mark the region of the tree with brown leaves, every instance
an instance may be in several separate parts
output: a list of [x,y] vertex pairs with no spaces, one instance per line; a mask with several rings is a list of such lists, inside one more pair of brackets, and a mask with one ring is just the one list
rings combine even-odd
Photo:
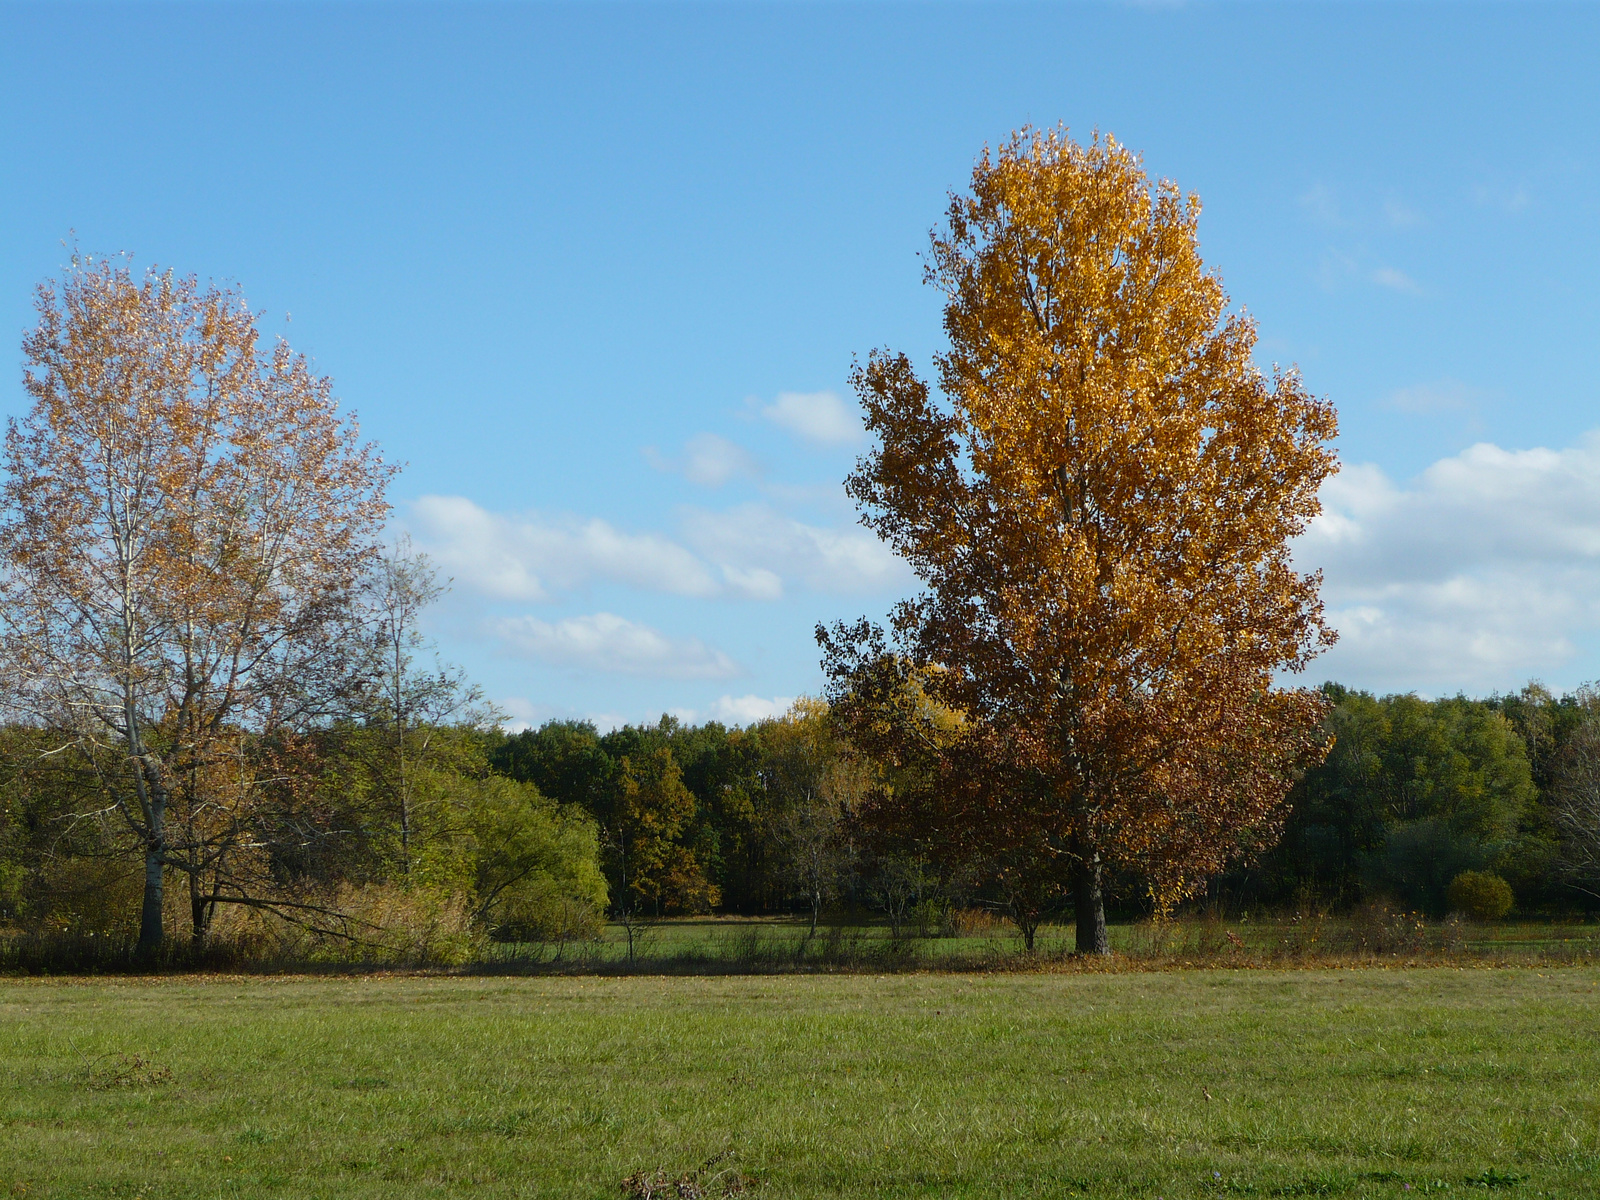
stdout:
[[[1146,176],[1139,159],[1109,137],[1080,147],[1063,132],[1023,132],[976,164],[970,194],[951,198],[947,229],[935,233],[925,277],[947,296],[937,399],[903,355],[877,351],[853,377],[875,445],[846,483],[865,521],[915,568],[927,591],[894,611],[895,655],[865,625],[820,631],[837,700],[865,739],[899,740],[907,757],[940,764],[921,789],[926,837],[973,846],[1014,877],[1010,890],[1034,904],[1059,881],[1073,890],[1079,952],[1107,953],[1101,878],[1108,867],[1137,872],[1164,911],[1237,855],[1274,838],[1294,775],[1325,752],[1318,730],[1325,703],[1316,693],[1273,686],[1278,672],[1298,670],[1334,638],[1321,619],[1319,576],[1295,571],[1287,544],[1319,510],[1318,487],[1334,469],[1335,410],[1307,393],[1293,371],[1266,377],[1252,362],[1257,330],[1201,263],[1197,198]],[[961,716],[960,734],[940,745],[904,698],[911,674],[936,704]]]
[[354,604],[359,582],[378,552],[390,471],[338,411],[328,383],[283,342],[263,351],[253,316],[238,293],[152,270],[137,280],[124,263],[74,256],[70,274],[37,290],[38,326],[24,339],[31,412],[9,425],[0,531],[0,650],[17,715],[54,731],[97,772],[109,808],[144,855],[145,883],[139,945],[147,953],[162,944],[163,879],[170,870],[186,876],[197,941],[219,903],[261,904],[267,864],[257,775],[245,739],[303,727],[344,693],[361,642]]

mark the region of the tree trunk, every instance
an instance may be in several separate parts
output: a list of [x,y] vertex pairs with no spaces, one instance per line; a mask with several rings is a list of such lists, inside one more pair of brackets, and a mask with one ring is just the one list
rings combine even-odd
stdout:
[[1074,902],[1076,922],[1076,952],[1081,955],[1105,956],[1111,954],[1105,920],[1099,853],[1088,852],[1080,860],[1074,883]]
[[161,948],[164,936],[163,923],[163,853],[159,844],[148,844],[145,850],[145,879],[139,938],[137,948],[140,957],[153,957]]
[[192,947],[197,951],[204,946],[209,930],[209,907],[207,899],[201,892],[197,873],[191,870],[188,874],[192,923],[191,940]]

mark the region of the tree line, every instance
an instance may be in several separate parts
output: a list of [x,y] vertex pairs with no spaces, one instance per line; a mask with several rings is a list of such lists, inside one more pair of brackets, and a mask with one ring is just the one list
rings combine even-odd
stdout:
[[1164,915],[1201,896],[1338,905],[1381,894],[1426,911],[1559,907],[1600,891],[1600,739],[1591,692],[1439,700],[1283,685],[1338,639],[1323,617],[1319,572],[1300,570],[1291,546],[1320,512],[1319,489],[1336,470],[1336,411],[1291,371],[1256,366],[1257,328],[1199,256],[1199,203],[1108,135],[1081,146],[1065,130],[1023,130],[983,155],[932,237],[924,277],[943,294],[945,344],[929,380],[893,349],[873,349],[850,376],[873,442],[844,483],[866,523],[920,581],[883,627],[865,619],[817,627],[825,694],[746,729],[661,723],[609,731],[567,721],[512,735],[467,679],[432,660],[420,619],[442,588],[425,557],[387,535],[393,473],[302,355],[263,340],[238,290],[76,255],[63,281],[41,284],[24,350],[29,413],[8,425],[0,509],[0,680],[4,698],[0,903],[11,921],[100,935],[131,919],[138,951],[154,954],[179,928],[192,944],[277,938],[313,956],[351,946],[398,954],[418,940],[459,958],[486,940],[565,942],[615,919],[629,936],[656,915],[717,911],[882,912],[894,928],[931,928],[966,906],[1004,911],[1031,948],[1041,923],[1071,912],[1079,953],[1107,954],[1106,907]]
[[[787,715],[741,728],[662,720],[603,732],[587,721],[553,721],[515,734],[468,721],[413,729],[408,779],[402,795],[392,729],[379,720],[335,724],[289,747],[261,745],[250,752],[265,763],[292,751],[297,766],[253,832],[262,860],[251,894],[291,921],[321,929],[356,946],[429,927],[433,936],[552,943],[597,936],[602,922],[709,913],[797,915],[808,921],[881,919],[898,931],[935,933],[974,908],[1028,924],[1072,916],[1071,889],[1059,888],[1031,912],[1001,863],[944,857],[873,817],[868,798],[887,773],[853,747],[826,703],[802,700]],[[1588,912],[1600,904],[1600,840],[1593,814],[1600,791],[1600,697],[1588,690],[1557,696],[1538,685],[1487,699],[1379,696],[1326,684],[1334,750],[1291,790],[1281,839],[1209,878],[1199,896],[1248,905],[1343,908],[1377,898],[1440,917],[1450,910],[1449,884],[1467,871],[1504,879],[1522,913]],[[13,927],[130,937],[143,893],[138,845],[93,810],[97,785],[79,769],[42,755],[40,731],[14,725],[0,735],[5,773],[0,796],[0,916]],[[1146,881],[1126,872],[1106,879],[1110,907],[1131,918],[1152,911]],[[203,939],[215,918],[174,909],[168,921]],[[224,919],[222,933],[245,927]]]

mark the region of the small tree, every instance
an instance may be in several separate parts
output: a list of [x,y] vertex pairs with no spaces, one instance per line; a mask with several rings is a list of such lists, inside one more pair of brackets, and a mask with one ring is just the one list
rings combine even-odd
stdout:
[[804,899],[810,918],[809,936],[814,935],[823,908],[841,893],[853,864],[854,852],[844,826],[847,819],[858,806],[867,785],[867,769],[839,735],[825,703],[802,698],[782,719],[768,723],[761,730],[763,757],[761,773],[766,795],[765,836],[779,858],[779,877],[790,890]]
[[1550,801],[1551,817],[1560,838],[1559,866],[1566,881],[1575,888],[1591,896],[1600,897],[1600,720],[1591,719],[1571,735],[1561,753],[1556,772],[1556,785]]
[[367,690],[365,716],[368,723],[382,732],[377,754],[371,759],[372,782],[392,815],[398,834],[398,864],[401,877],[409,876],[416,855],[418,787],[418,771],[447,764],[450,752],[440,753],[441,734],[493,729],[503,717],[459,668],[446,666],[436,659],[430,668],[417,661],[433,647],[421,629],[421,614],[446,591],[428,557],[414,549],[408,537],[401,537],[381,554],[368,578],[363,603],[371,631],[370,656],[364,672]]
[[664,909],[691,912],[709,911],[720,899],[715,885],[708,881],[693,851],[678,840],[695,813],[695,799],[682,782],[682,773],[669,748],[662,745],[635,758],[621,758],[612,791],[601,821],[603,843],[612,878],[611,895],[615,911],[632,938],[641,903],[647,903],[657,917]]
[[[1063,134],[1022,132],[974,168],[971,194],[951,199],[947,229],[934,235],[926,278],[944,291],[948,352],[937,357],[941,402],[900,354],[876,353],[853,376],[875,444],[846,483],[869,524],[914,568],[927,589],[893,614],[901,658],[926,670],[929,693],[965,718],[968,732],[940,753],[941,771],[975,780],[953,760],[972,749],[1001,769],[1007,787],[964,799],[959,820],[990,828],[978,839],[1073,882],[1080,952],[1107,953],[1101,875],[1109,864],[1139,871],[1160,910],[1191,892],[1239,851],[1242,837],[1270,841],[1295,773],[1324,752],[1318,724],[1327,704],[1317,694],[1274,687],[1277,672],[1299,669],[1334,636],[1322,623],[1317,576],[1295,572],[1287,544],[1319,510],[1317,489],[1333,469],[1334,409],[1306,393],[1295,373],[1266,378],[1254,364],[1255,324],[1229,312],[1220,280],[1205,271],[1198,252],[1198,201],[1167,181],[1152,185],[1136,157],[1110,138],[1082,148]],[[862,676],[882,654],[867,627],[820,630],[837,699],[862,692]]]
[[262,810],[245,738],[308,725],[347,699],[357,645],[356,587],[378,550],[389,470],[338,411],[329,384],[283,342],[263,352],[253,316],[238,293],[153,271],[136,281],[124,264],[74,256],[68,277],[37,290],[38,327],[24,339],[31,412],[9,423],[0,535],[0,648],[13,705],[91,767],[114,815],[144,857],[144,896],[138,945],[148,953],[162,942],[163,876],[174,868],[188,879],[194,937],[201,940],[218,903],[261,905],[271,897],[264,834],[280,823]]

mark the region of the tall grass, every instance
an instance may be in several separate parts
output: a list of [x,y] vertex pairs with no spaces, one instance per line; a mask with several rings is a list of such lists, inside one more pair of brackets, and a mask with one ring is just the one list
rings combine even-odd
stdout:
[[361,938],[346,940],[294,931],[268,937],[255,930],[214,937],[202,945],[172,939],[157,956],[141,956],[130,936],[0,931],[0,972],[15,974],[119,974],[160,972],[329,973],[411,969],[481,974],[619,975],[640,974],[710,975],[935,971],[1130,970],[1230,967],[1382,965],[1394,963],[1527,964],[1600,963],[1600,924],[1542,921],[1474,922],[1458,917],[1436,922],[1381,903],[1338,915],[1317,911],[1229,915],[1214,910],[1170,920],[1113,924],[1111,960],[1082,960],[1073,954],[1071,929],[1057,925],[1040,928],[1035,952],[1025,952],[1020,936],[989,914],[951,913],[922,927],[908,924],[898,938],[882,923],[834,923],[809,934],[806,921],[726,918],[658,921],[635,929],[631,955],[627,937],[614,926],[599,938],[505,944],[470,936],[455,915],[425,907],[400,913],[387,906]]

